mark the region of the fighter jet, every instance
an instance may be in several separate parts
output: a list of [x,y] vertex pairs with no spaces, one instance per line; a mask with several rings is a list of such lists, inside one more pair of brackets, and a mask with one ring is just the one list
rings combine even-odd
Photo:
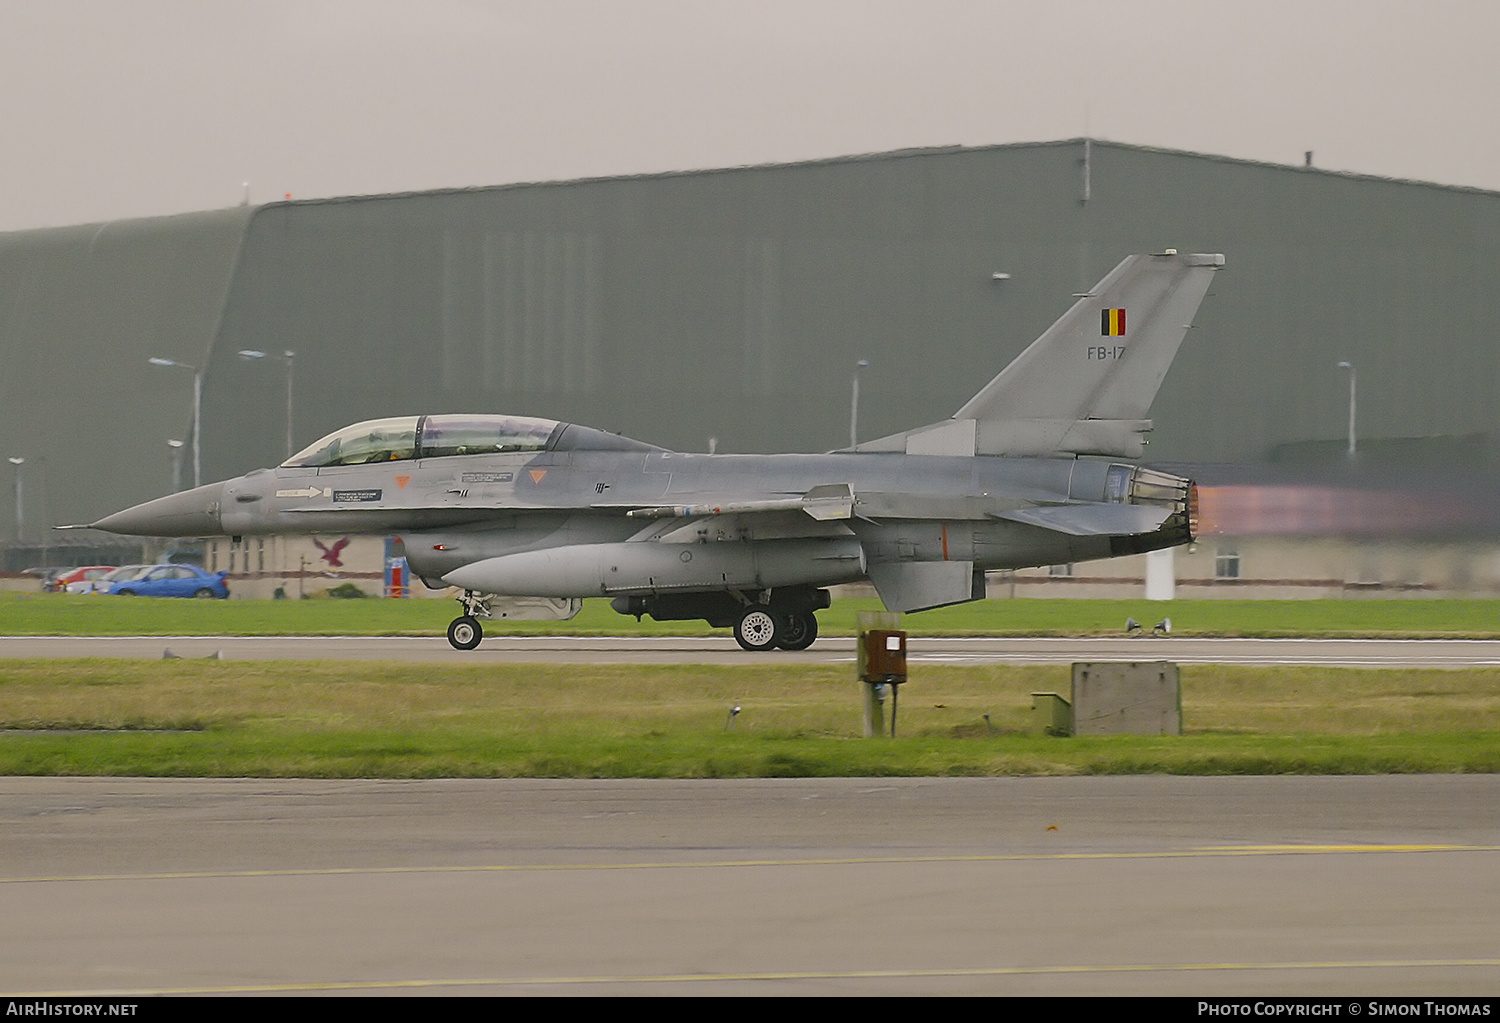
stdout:
[[818,635],[817,611],[830,606],[829,586],[869,580],[889,611],[913,612],[981,599],[986,571],[1111,558],[1189,543],[1196,532],[1196,490],[1188,479],[1109,459],[1139,459],[1144,451],[1151,404],[1223,256],[1167,252],[1128,256],[949,419],[825,454],[729,455],[681,453],[583,426],[538,418],[487,414],[410,416],[362,422],[328,435],[278,466],[155,500],[106,517],[92,527],[116,533],[155,536],[375,533],[402,537],[411,570],[431,588],[458,587],[462,612],[447,629],[454,648],[476,648],[495,597],[551,597],[560,619],[576,614],[584,597],[609,597],[620,614],[729,626],[746,650],[806,649]]

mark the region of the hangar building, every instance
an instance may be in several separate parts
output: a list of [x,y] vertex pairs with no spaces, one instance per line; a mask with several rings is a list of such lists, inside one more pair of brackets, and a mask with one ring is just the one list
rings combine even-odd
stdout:
[[[577,421],[679,449],[733,451],[825,450],[847,444],[852,370],[862,358],[860,436],[870,438],[948,416],[1126,253],[1166,249],[1225,252],[1227,259],[1155,404],[1151,461],[1243,464],[1344,450],[1349,362],[1358,368],[1360,450],[1493,464],[1500,349],[1490,337],[1490,301],[1500,277],[1500,193],[1078,139],[1050,143],[912,150],[787,165],[308,201],[0,235],[0,457],[23,457],[26,540],[50,524],[89,521],[172,488],[171,439],[190,441],[192,373],[147,362],[166,358],[203,370],[202,478],[206,482],[278,462],[286,453],[286,364],[238,357],[238,351],[293,352],[293,435],[298,448],[353,420],[417,413],[493,411]],[[0,500],[0,537],[16,537],[14,502]]]

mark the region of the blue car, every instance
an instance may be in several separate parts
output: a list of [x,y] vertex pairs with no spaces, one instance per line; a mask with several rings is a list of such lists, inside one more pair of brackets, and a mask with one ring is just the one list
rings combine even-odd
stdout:
[[124,579],[96,582],[97,592],[126,596],[190,597],[205,599],[226,599],[229,593],[225,580],[228,572],[209,573],[195,566],[179,564],[144,566]]

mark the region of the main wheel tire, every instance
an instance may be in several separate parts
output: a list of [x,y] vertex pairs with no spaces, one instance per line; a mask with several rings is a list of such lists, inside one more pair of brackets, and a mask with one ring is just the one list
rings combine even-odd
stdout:
[[481,624],[475,618],[466,615],[458,618],[451,622],[447,632],[448,640],[453,647],[460,650],[472,650],[480,644],[483,636]]
[[781,630],[777,645],[783,650],[794,651],[804,650],[811,646],[817,637],[818,631],[817,619],[812,611],[790,614],[782,619]]
[[777,645],[781,627],[778,617],[765,605],[751,605],[744,610],[736,622],[734,629],[735,638],[743,649],[751,651],[764,651],[772,649]]
[[194,598],[201,599],[214,599],[216,595],[212,589],[206,588],[200,588],[193,594]]

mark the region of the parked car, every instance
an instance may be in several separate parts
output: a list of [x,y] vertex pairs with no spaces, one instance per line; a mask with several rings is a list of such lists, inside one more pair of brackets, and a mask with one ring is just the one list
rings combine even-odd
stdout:
[[225,581],[228,572],[209,573],[195,566],[182,564],[148,565],[144,570],[124,578],[98,581],[98,592],[124,596],[146,596],[212,598],[225,599],[230,595]]
[[122,565],[93,579],[84,579],[67,584],[65,591],[71,594],[108,593],[108,587],[111,583],[132,579],[158,566],[151,564]]
[[72,583],[91,581],[99,579],[108,573],[115,570],[117,566],[86,566],[77,568],[65,569],[43,585],[48,592],[77,592],[66,589]]

